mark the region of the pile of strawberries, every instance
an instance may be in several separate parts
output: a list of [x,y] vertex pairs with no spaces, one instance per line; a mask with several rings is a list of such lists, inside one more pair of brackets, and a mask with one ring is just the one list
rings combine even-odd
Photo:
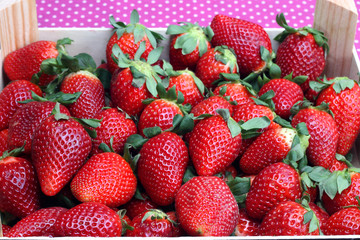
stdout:
[[55,42],[39,41],[12,52],[5,58],[4,69],[10,81],[0,94],[0,206],[2,235],[9,237],[47,236],[91,236],[95,237],[144,236],[174,237],[179,236],[224,236],[333,235],[360,234],[360,170],[352,166],[350,151],[360,130],[360,90],[357,82],[346,77],[327,78],[321,75],[325,66],[325,57],[328,50],[327,40],[323,33],[309,27],[295,29],[287,25],[283,14],[277,15],[277,23],[285,29],[276,38],[280,45],[275,55],[269,36],[260,25],[223,15],[216,15],[208,28],[187,22],[169,26],[166,33],[170,39],[169,62],[159,59],[164,49],[158,46],[164,37],[140,24],[138,12],[133,10],[129,25],[110,18],[114,31],[106,46],[106,61],[98,67],[87,52],[72,56],[66,52],[66,45],[73,42],[67,38]]

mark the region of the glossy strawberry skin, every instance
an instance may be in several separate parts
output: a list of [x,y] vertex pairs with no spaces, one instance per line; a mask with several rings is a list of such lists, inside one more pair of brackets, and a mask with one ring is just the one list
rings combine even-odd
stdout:
[[145,51],[141,56],[142,58],[147,59],[148,55],[153,49],[153,48],[148,39],[146,36],[137,43],[135,45],[134,35],[133,33],[129,33],[125,32],[123,34],[119,39],[115,31],[114,33],[109,40],[106,47],[106,57],[108,65],[108,68],[111,73],[113,73],[119,68],[115,62],[113,60],[111,56],[112,54],[112,49],[115,44],[117,44],[120,48],[124,54],[128,54],[130,59],[134,58],[135,54],[139,47],[141,42],[145,41],[146,45],[145,46]]
[[212,96],[206,99],[205,99],[198,104],[194,107],[192,108],[191,113],[193,113],[195,117],[199,116],[203,114],[207,114],[218,115],[218,114],[215,109],[228,109],[231,116],[233,113],[233,106],[224,98],[220,96]]
[[139,88],[132,86],[133,77],[131,72],[129,68],[128,68],[121,71],[115,72],[112,77],[110,89],[111,98],[115,106],[120,108],[130,115],[133,116],[139,115],[146,105],[141,102],[148,98],[153,97],[147,89],[145,84]]
[[161,130],[167,130],[173,126],[173,118],[178,114],[184,116],[180,109],[175,103],[162,99],[156,99],[144,108],[144,109],[140,116],[138,123],[138,130],[141,135],[143,135],[143,130],[146,128],[153,127],[157,126],[161,128]]
[[[40,66],[43,60],[51,58],[56,58],[58,55],[58,51],[56,48],[56,43],[51,41],[37,41],[17,50],[14,51],[8,54],[4,61],[4,70],[11,81],[23,79],[29,81],[31,80],[33,74],[40,72]],[[44,79],[44,83],[41,85],[45,85],[47,81]]]
[[[187,68],[192,71],[195,71],[196,66],[200,58],[199,49],[197,45],[195,49],[193,52],[185,55],[182,54],[182,49],[175,49],[174,45],[178,37],[182,36],[184,34],[180,34],[175,36],[171,39],[170,45],[170,49],[169,52],[170,62],[172,65],[174,70],[184,70]],[[211,46],[209,42],[207,42],[207,50],[211,49]]]
[[194,80],[192,76],[190,74],[186,73],[182,73],[181,75],[177,76],[170,77],[169,81],[169,85],[167,89],[168,90],[174,86],[176,86],[176,91],[178,92],[179,91],[183,94],[184,98],[184,102],[182,104],[184,105],[188,103],[193,107],[203,100],[204,98],[196,85]]
[[246,88],[245,86],[239,83],[228,83],[224,84],[215,88],[214,90],[214,94],[216,95],[220,95],[220,90],[224,87],[226,87],[226,91],[224,95],[225,96],[230,96],[230,101],[235,101],[238,103],[237,104],[234,108],[243,104],[251,103],[254,101],[250,98],[253,97],[254,97]]
[[301,75],[308,76],[306,82],[301,85],[302,90],[305,92],[309,90],[309,81],[315,81],[320,75],[323,71],[325,66],[325,57],[323,48],[317,45],[312,35],[302,36],[299,32],[294,34],[290,34],[279,46],[277,51],[276,64],[280,67],[281,71],[281,77],[286,76],[293,72],[293,77],[299,76]]
[[239,209],[239,216],[237,224],[234,232],[235,236],[258,236],[259,234],[259,232],[260,222],[250,218],[247,214],[245,210],[246,209]]
[[309,108],[300,110],[293,118],[292,121],[292,126],[294,127],[301,122],[305,123],[310,134],[309,145],[307,149],[307,156],[310,163],[316,166],[321,166],[325,168],[329,168],[333,165],[335,157],[339,137],[336,124],[334,120],[330,114],[324,111],[312,108]]
[[0,160],[0,182],[2,183],[0,187],[0,211],[6,211],[17,217],[22,218],[26,217],[40,208],[40,189],[34,168],[28,160],[18,157],[7,157],[7,158]]
[[110,146],[111,137],[113,137],[113,143],[112,147],[116,153],[122,153],[123,151],[126,140],[130,135],[137,133],[137,129],[135,124],[133,120],[129,118],[126,118],[125,114],[121,112],[115,108],[111,108],[109,109],[105,109],[99,112],[94,118],[101,120],[101,125],[95,129],[97,134],[96,138],[92,139],[93,143],[93,146],[91,154],[92,155],[102,152],[99,148],[100,143],[104,143]]
[[8,135],[8,129],[3,129],[5,130],[0,131],[0,156],[2,156],[5,151],[9,149],[7,141]]
[[8,234],[11,228],[10,226],[3,224],[2,225],[2,229],[3,237],[8,237]]
[[89,72],[85,71],[79,71],[66,76],[61,85],[60,90],[65,93],[69,93],[72,94],[78,92],[82,92],[82,93],[75,103],[70,104],[68,107],[70,111],[72,116],[79,118],[89,119],[94,117],[105,105],[105,95],[104,88],[100,80],[94,75]]
[[120,155],[110,152],[108,153],[100,153],[92,156],[76,174],[71,183],[70,187],[73,194],[80,202],[98,202],[106,205],[109,207],[117,207],[129,201],[133,196],[136,190],[137,182],[136,178],[129,164]]
[[197,173],[202,176],[210,176],[223,171],[235,160],[239,153],[242,139],[240,134],[233,138],[225,120],[220,116],[214,116],[202,120],[196,125],[191,133],[189,144],[189,153]]
[[179,222],[184,230],[191,236],[229,236],[234,231],[239,215],[238,206],[234,197],[229,188],[223,180],[217,177],[211,176],[199,176],[191,179],[182,186],[176,196],[175,207]]
[[127,203],[122,207],[126,209],[126,215],[131,219],[132,219],[143,212],[144,212],[151,209],[155,209],[157,208],[157,204],[156,204],[144,193],[141,194],[144,199],[145,200],[137,199],[134,197]]
[[345,170],[343,169],[348,168],[347,164],[343,162],[336,159],[334,159],[333,162],[334,163],[330,166],[329,171],[331,172]]
[[63,120],[57,121],[53,115],[44,120],[35,133],[32,144],[32,158],[39,180],[41,188],[44,194],[48,196],[56,195],[70,180],[85,162],[91,150],[91,138],[81,125],[73,119]]
[[[51,113],[55,106],[55,102],[45,101],[47,102],[41,102],[33,101],[35,102],[30,102],[20,107],[15,113],[9,124],[9,133],[7,141],[10,149],[18,148],[24,145],[24,140],[26,142],[23,154],[31,155],[31,145],[33,136],[37,128],[39,127],[43,120],[47,118]],[[60,112],[69,116],[70,116],[69,110],[64,106],[60,104]]]
[[189,160],[188,151],[184,142],[177,134],[170,132],[164,132],[152,138],[145,143],[140,151],[140,156],[137,167],[138,176],[147,193],[154,203],[161,206],[167,206],[174,202],[176,195],[182,184],[182,180]]
[[325,235],[359,235],[360,233],[360,225],[359,227],[360,219],[360,210],[356,207],[351,207],[349,208],[345,208],[338,211],[330,216],[330,217],[326,223],[323,231]]
[[322,199],[323,205],[327,212],[331,215],[338,211],[347,206],[355,205],[356,206],[358,204],[356,198],[354,197],[359,196],[360,188],[360,173],[350,173],[351,179],[351,185],[347,188],[341,192],[341,194],[337,193],[334,198],[335,199],[332,199],[324,192]]
[[293,201],[296,199],[301,197],[300,177],[296,170],[284,163],[280,162],[279,163],[275,163],[263,169],[254,179],[247,196],[246,201],[246,209],[249,216],[255,219],[261,220],[265,215],[269,211],[274,207],[281,202],[288,201],[288,200]]
[[316,101],[316,105],[320,105],[323,101],[324,102],[329,104],[329,109],[333,112],[335,121],[337,125],[339,133],[339,140],[338,144],[337,153],[342,155],[346,155],[350,150],[358,135],[360,131],[360,90],[359,85],[355,83],[352,89],[345,88],[347,89],[341,91],[338,95],[333,88],[333,84],[321,92]]
[[100,203],[90,202],[86,202],[88,203],[83,203],[76,206],[67,211],[63,214],[59,216],[55,224],[55,232],[56,236],[61,237],[67,236],[82,237],[120,237],[122,232],[122,225],[120,216],[116,214],[116,212],[108,207]]
[[260,26],[254,23],[243,20],[230,17],[223,15],[216,15],[213,19],[210,26],[214,32],[214,35],[211,42],[213,46],[218,46],[225,45],[233,49],[237,56],[237,61],[239,68],[240,75],[244,77],[255,71],[261,71],[265,66],[265,62],[261,59],[260,52],[260,46],[263,46],[272,53],[272,48],[270,38],[264,29]]
[[303,91],[301,89],[299,85],[286,79],[274,79],[263,85],[258,94],[260,96],[271,90],[275,91],[275,95],[272,99],[275,105],[275,113],[281,117],[285,119],[289,118],[291,114],[290,110],[295,103],[304,99]]
[[28,81],[24,80],[19,80],[17,81],[12,81],[1,91],[0,96],[0,130],[7,128],[10,120],[18,108],[22,105],[19,101],[24,101],[31,98],[31,91],[35,92],[36,94],[41,96],[42,92],[40,88],[36,85]]
[[29,237],[33,236],[54,237],[55,235],[54,230],[54,225],[58,217],[69,209],[67,209],[60,207],[49,207],[51,208],[40,209],[25,218],[16,223],[12,228],[8,234],[8,237]]

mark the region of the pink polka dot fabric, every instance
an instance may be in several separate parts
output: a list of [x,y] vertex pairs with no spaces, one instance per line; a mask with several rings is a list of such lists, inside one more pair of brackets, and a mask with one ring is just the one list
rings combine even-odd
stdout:
[[[255,22],[264,27],[269,28],[275,28],[279,27],[275,20],[276,15],[281,12],[284,13],[290,26],[297,28],[308,25],[312,26],[316,0],[290,0],[286,1],[282,0],[180,0],[176,1],[172,0],[69,0],[65,1],[61,0],[37,0],[37,7],[39,27],[74,27],[78,28],[87,27],[111,27],[109,23],[109,16],[112,15],[118,20],[128,23],[130,18],[130,14],[133,9],[137,9],[140,14],[140,22],[148,27],[166,27],[170,24],[174,24],[181,21],[196,22],[203,26],[209,25],[213,17],[217,14],[223,14],[242,19]],[[360,55],[360,34],[356,33],[355,46]],[[360,1],[355,1],[359,10],[360,8]],[[360,26],[358,26],[357,33],[360,29]]]

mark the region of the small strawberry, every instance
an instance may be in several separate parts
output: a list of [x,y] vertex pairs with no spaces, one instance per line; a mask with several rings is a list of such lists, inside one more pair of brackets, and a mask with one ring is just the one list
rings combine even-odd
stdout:
[[103,204],[99,203],[92,202],[88,202],[77,205],[59,216],[55,224],[55,235],[59,237],[69,236],[74,237],[120,237],[122,232],[122,225],[120,216],[113,210]]
[[124,207],[126,210],[126,215],[131,219],[145,211],[152,209],[156,209],[157,207],[157,205],[144,193],[142,194],[141,195],[141,199],[135,195],[129,202],[124,205]]
[[69,209],[67,209],[60,207],[51,207],[47,208],[41,209],[29,215],[18,222],[12,227],[7,236],[12,238],[17,237],[29,237],[33,236],[44,237],[55,237],[54,229],[54,225],[58,217]]
[[9,149],[7,140],[8,138],[8,129],[3,129],[5,130],[0,131],[0,156],[2,156],[5,151]]
[[278,14],[276,20],[280,26],[285,28],[285,30],[274,38],[281,43],[277,51],[276,64],[281,68],[281,78],[292,73],[294,77],[300,76],[301,75],[308,76],[307,80],[300,86],[305,93],[309,90],[309,82],[317,79],[323,71],[325,67],[325,53],[328,49],[327,40],[323,33],[307,26],[299,29],[295,29],[287,25],[285,18],[283,14]]
[[258,236],[259,234],[259,232],[260,222],[250,218],[247,214],[245,210],[246,209],[239,209],[239,216],[238,220],[234,233],[235,236]]
[[217,96],[213,95],[208,98],[205,99],[191,109],[191,113],[196,117],[197,117],[203,114],[208,114],[217,115],[219,114],[215,111],[218,109],[228,109],[231,116],[232,116],[233,112],[233,105],[225,98],[221,96]]
[[143,25],[139,23],[139,15],[137,11],[133,10],[130,17],[130,23],[126,25],[125,23],[121,22],[117,22],[112,15],[110,18],[110,23],[114,28],[114,32],[110,38],[107,44],[106,49],[106,58],[109,71],[113,74],[119,67],[114,61],[112,57],[112,51],[114,44],[118,45],[124,54],[128,54],[131,59],[134,59],[135,54],[140,46],[140,42],[145,42],[146,46],[145,51],[140,56],[146,60],[150,52],[157,47],[157,43],[161,40],[164,39],[163,36],[157,33],[150,30]]
[[238,205],[230,189],[222,179],[214,176],[199,176],[191,179],[182,186],[176,196],[175,207],[179,222],[184,230],[191,236],[229,236],[235,229],[239,215]]
[[173,237],[173,226],[174,222],[167,215],[167,214],[160,210],[156,209],[151,209],[140,214],[134,218],[131,222],[130,226],[133,227],[133,230],[127,230],[126,235],[128,237]]
[[359,224],[360,220],[360,212],[359,207],[348,207],[350,208],[345,208],[338,211],[330,216],[330,217],[326,223],[323,231],[325,235],[359,235],[360,233],[360,228]]
[[106,152],[93,155],[76,174],[74,178],[72,179],[70,187],[73,194],[80,202],[98,202],[106,205],[110,207],[117,207],[129,201],[135,193],[137,182],[136,178],[130,166],[123,157],[113,152]]
[[40,88],[36,85],[26,80],[19,80],[17,81],[13,81],[6,86],[0,93],[0,130],[7,128],[10,120],[16,111],[21,105],[19,102],[32,98],[32,94],[31,91],[35,92],[36,94],[41,96],[42,92]]
[[212,83],[220,78],[220,73],[236,73],[240,70],[237,64],[236,56],[232,49],[230,49],[226,46],[218,46],[211,49],[204,54],[199,60],[198,64],[197,64],[195,73],[201,80],[207,88],[213,87]]
[[213,46],[218,46],[225,45],[233,49],[237,57],[237,61],[239,68],[239,72],[241,76],[245,77],[253,72],[260,72],[266,68],[267,63],[262,58],[260,49],[262,47],[268,50],[268,52],[272,53],[272,48],[270,39],[267,33],[260,25],[240,19],[235,18],[219,14],[214,17],[211,23],[211,27],[214,31],[214,35],[211,41]]
[[191,23],[183,23],[183,25],[169,25],[169,26],[165,34],[173,36],[170,43],[170,50],[169,52],[170,62],[173,66],[175,70],[184,70],[187,68],[192,71],[195,71],[196,66],[201,56],[203,56],[211,47],[210,43],[213,33],[210,27],[200,27],[198,23],[193,24]]

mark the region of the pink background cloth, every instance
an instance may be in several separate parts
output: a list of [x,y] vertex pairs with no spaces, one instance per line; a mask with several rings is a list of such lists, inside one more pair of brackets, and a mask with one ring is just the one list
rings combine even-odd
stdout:
[[[140,22],[148,27],[166,27],[170,24],[175,24],[182,21],[193,22],[199,22],[200,25],[205,26],[209,25],[213,17],[217,14],[222,14],[254,22],[266,28],[278,28],[275,18],[277,14],[283,12],[290,26],[297,28],[312,24],[316,0],[64,0],[37,0],[37,7],[39,27],[74,27],[78,28],[91,27],[99,28],[102,27],[111,27],[109,23],[109,16],[113,15],[117,21],[130,22],[130,14],[133,9],[138,9],[140,16]],[[355,46],[360,56],[360,24],[358,23]],[[360,6],[360,1],[355,1],[359,12]]]

